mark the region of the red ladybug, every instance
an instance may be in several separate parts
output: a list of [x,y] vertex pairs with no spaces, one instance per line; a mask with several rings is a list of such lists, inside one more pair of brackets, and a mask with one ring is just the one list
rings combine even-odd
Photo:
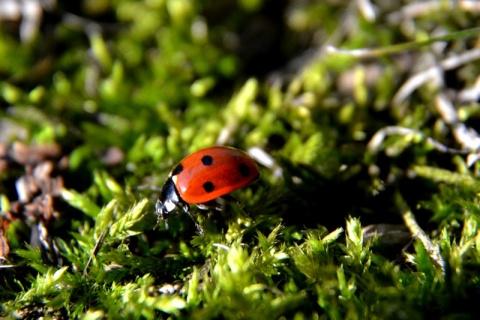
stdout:
[[[246,153],[242,151],[231,147],[216,146],[200,150],[191,154],[182,160],[174,168],[169,175],[161,191],[160,198],[156,204],[156,211],[159,220],[164,220],[167,229],[168,227],[167,215],[178,207],[182,208],[186,213],[190,215],[190,204],[196,204],[200,209],[205,210],[213,209],[218,210],[221,208],[214,200],[220,197],[230,200],[235,200],[227,194],[231,192],[247,185],[258,179],[260,175],[258,168],[254,160]],[[195,222],[198,232],[203,233],[202,228]]]

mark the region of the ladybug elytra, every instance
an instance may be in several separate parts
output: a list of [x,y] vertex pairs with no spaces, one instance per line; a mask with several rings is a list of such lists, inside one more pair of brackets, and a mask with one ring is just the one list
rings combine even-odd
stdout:
[[[216,146],[197,151],[186,157],[177,164],[170,173],[160,193],[160,198],[156,204],[156,211],[159,220],[164,220],[167,229],[168,227],[167,215],[178,207],[190,215],[190,204],[195,204],[199,209],[206,210],[212,209],[219,210],[221,207],[214,200],[220,197],[232,200],[233,198],[228,195],[231,192],[247,185],[258,179],[260,176],[259,170],[254,160],[246,153],[242,151],[231,147]],[[203,233],[202,228],[195,222],[197,228],[200,233]]]

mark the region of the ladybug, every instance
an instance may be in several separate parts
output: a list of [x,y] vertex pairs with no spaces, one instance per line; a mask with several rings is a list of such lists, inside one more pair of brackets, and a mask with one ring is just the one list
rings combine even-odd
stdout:
[[[186,157],[177,164],[170,173],[160,193],[160,198],[156,203],[156,211],[159,221],[164,219],[166,228],[168,229],[167,215],[179,207],[190,216],[190,204],[195,204],[200,210],[221,210],[221,206],[214,200],[220,197],[230,201],[240,203],[228,194],[253,182],[261,177],[256,162],[245,152],[231,147],[215,146],[197,151]],[[194,221],[198,231],[203,235],[203,229]]]

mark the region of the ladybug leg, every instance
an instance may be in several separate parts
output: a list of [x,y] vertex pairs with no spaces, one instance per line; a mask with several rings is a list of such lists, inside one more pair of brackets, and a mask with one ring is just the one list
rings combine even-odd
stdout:
[[218,212],[222,211],[223,206],[213,200],[211,201],[210,201],[203,203],[196,204],[198,210],[208,217],[208,219],[210,219],[213,212],[214,211],[218,211]]
[[209,202],[198,204],[197,203],[197,207],[201,210],[206,211],[210,211],[214,210],[216,211],[220,211],[222,210],[222,206],[214,201],[209,201]]
[[188,203],[182,203],[181,207],[185,213],[187,213],[190,217],[194,223],[197,230],[203,237],[204,233],[203,229],[194,218],[191,214],[190,209],[190,205],[189,207]]

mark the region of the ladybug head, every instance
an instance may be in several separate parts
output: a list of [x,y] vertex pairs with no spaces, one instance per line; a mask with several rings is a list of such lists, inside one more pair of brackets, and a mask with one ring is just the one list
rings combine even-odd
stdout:
[[162,189],[159,200],[157,200],[155,208],[158,218],[157,225],[160,220],[164,220],[166,229],[168,229],[168,219],[167,215],[174,210],[181,201],[176,189],[175,185],[171,178],[168,178],[165,183]]

